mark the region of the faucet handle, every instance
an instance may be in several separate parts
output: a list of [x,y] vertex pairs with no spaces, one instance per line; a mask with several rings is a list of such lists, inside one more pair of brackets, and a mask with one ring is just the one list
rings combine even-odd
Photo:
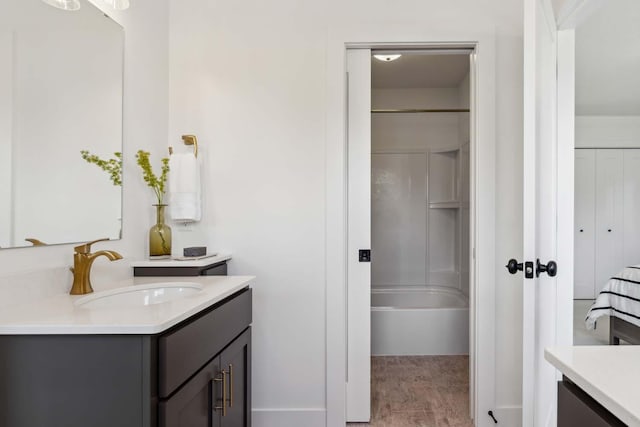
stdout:
[[76,246],[74,249],[76,253],[85,254],[87,254],[91,253],[91,246],[95,243],[104,241],[108,241],[111,239],[107,238],[102,238],[84,244],[79,246]]

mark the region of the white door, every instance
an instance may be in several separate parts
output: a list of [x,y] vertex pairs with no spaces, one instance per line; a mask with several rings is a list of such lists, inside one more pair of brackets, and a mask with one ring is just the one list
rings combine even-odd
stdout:
[[623,256],[623,185],[624,175],[623,170],[624,162],[623,158],[624,150],[620,149],[597,149],[596,154],[596,197],[595,212],[596,218],[595,249],[595,284],[594,295],[598,293],[611,277],[624,267],[621,263]]
[[596,149],[577,149],[575,153],[575,240],[574,298],[579,299],[593,299],[595,292],[595,241],[596,175],[595,171],[596,165]]
[[[557,372],[544,358],[544,349],[550,346],[571,344],[571,334],[562,328],[572,328],[569,321],[558,322],[559,312],[572,310],[571,301],[572,291],[566,292],[563,287],[573,287],[572,281],[566,279],[572,276],[573,265],[558,264],[557,276],[537,269],[537,261],[549,268],[558,255],[559,235],[567,236],[558,230],[558,185],[565,179],[566,169],[558,170],[558,134],[557,117],[558,105],[556,68],[558,32],[550,0],[525,0],[524,45],[524,154],[523,177],[523,232],[525,271],[523,282],[523,427],[556,426],[556,390]],[[563,194],[563,198],[572,197],[572,193]],[[568,236],[574,235],[569,229]]]
[[640,149],[626,149],[624,153],[624,178],[623,191],[624,223],[622,232],[624,243],[623,267],[638,264],[640,259],[640,215],[638,214],[640,211]]
[[348,144],[348,175],[347,194],[348,200],[347,283],[347,379],[346,418],[348,422],[368,422],[370,418],[370,369],[371,337],[370,318],[371,296],[371,264],[365,259],[361,259],[361,251],[371,249],[371,49],[349,49],[347,53],[348,115]]

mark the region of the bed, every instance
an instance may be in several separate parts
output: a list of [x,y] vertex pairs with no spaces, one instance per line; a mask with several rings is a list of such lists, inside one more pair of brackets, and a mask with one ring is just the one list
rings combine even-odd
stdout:
[[588,312],[585,321],[587,329],[595,329],[598,317],[610,316],[609,344],[618,345],[621,339],[631,344],[640,345],[640,265],[627,267],[609,280],[599,294],[596,300]]

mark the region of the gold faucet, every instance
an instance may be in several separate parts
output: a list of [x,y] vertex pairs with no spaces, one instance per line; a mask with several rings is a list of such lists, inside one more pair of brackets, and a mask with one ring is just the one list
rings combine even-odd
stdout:
[[27,238],[24,240],[33,244],[33,246],[47,246],[47,244],[37,239],[33,238]]
[[74,248],[74,267],[70,270],[74,273],[73,283],[70,294],[75,295],[82,295],[94,292],[90,280],[90,273],[93,262],[99,256],[105,256],[111,261],[122,259],[122,256],[117,252],[109,250],[102,250],[91,254],[91,245],[97,242],[108,241],[108,238],[100,239],[78,246]]

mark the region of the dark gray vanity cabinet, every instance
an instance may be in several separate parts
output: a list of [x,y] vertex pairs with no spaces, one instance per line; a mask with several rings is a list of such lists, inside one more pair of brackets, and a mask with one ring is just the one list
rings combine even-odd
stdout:
[[0,427],[206,427],[251,427],[251,348],[252,290],[247,287],[158,335],[0,335]]
[[242,427],[251,425],[251,398],[250,389],[251,367],[251,332],[249,327],[215,358],[211,361],[190,380],[176,393],[159,404],[159,411],[160,427]]
[[624,427],[626,425],[590,396],[565,377],[563,380],[558,383],[558,414],[557,427]]

